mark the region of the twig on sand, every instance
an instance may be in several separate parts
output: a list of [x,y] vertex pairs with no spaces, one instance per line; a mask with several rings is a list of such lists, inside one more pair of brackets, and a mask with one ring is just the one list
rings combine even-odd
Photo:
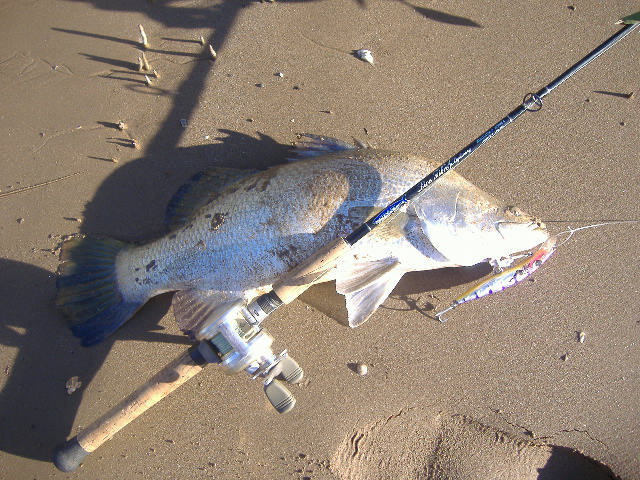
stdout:
[[72,174],[67,175],[54,179],[32,185],[16,189],[6,192],[0,193],[0,199],[11,195],[20,193],[37,188],[52,184],[69,178],[80,174],[80,171]]
[[139,24],[140,40],[141,45],[145,48],[149,48],[149,44],[148,39],[146,33],[142,24]]

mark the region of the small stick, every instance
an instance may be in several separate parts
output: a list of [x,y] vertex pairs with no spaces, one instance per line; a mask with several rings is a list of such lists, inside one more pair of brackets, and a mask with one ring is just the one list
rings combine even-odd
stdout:
[[71,174],[51,180],[36,184],[20,188],[6,192],[0,193],[0,198],[2,198],[15,194],[30,190],[44,186],[61,181],[66,179],[80,174],[80,171],[75,173]]
[[145,84],[148,86],[151,86],[152,84],[150,78],[146,75],[144,75],[145,80]]
[[143,71],[150,71],[152,70],[144,52],[141,52],[141,55]]
[[141,39],[140,41],[142,45],[144,48],[148,48],[149,46],[148,39],[142,24],[138,24]]

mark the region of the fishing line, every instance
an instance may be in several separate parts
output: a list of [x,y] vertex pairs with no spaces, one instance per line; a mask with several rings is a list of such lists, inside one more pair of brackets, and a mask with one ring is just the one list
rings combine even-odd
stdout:
[[555,249],[563,245],[570,240],[574,233],[578,231],[604,226],[611,225],[619,224],[636,223],[640,223],[640,220],[623,220],[621,221],[613,221],[596,224],[588,225],[576,228],[575,229],[570,227],[566,230],[555,235],[559,237],[560,235],[569,234],[567,238],[559,244],[555,245]]

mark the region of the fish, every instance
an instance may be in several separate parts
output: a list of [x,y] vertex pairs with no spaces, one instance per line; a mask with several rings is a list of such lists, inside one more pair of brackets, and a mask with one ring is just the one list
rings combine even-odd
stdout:
[[[268,292],[277,279],[332,240],[348,234],[412,186],[438,165],[417,155],[394,152],[322,136],[304,134],[289,162],[263,170],[215,169],[195,175],[170,201],[166,213],[167,235],[138,245],[109,238],[83,236],[66,241],[61,247],[57,281],[56,305],[67,318],[72,332],[88,347],[112,334],[154,296],[173,290],[172,306],[178,326],[191,337],[213,309]],[[368,319],[390,294],[404,273],[448,267],[469,266],[487,261],[497,263],[545,242],[549,235],[543,222],[515,207],[503,203],[452,171],[437,180],[429,189],[356,244],[318,282],[335,280],[337,292],[345,296],[349,326],[356,327]]]

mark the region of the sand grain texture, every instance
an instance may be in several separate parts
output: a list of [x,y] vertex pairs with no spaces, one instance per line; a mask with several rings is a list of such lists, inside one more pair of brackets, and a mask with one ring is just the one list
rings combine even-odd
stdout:
[[[265,168],[283,161],[286,148],[301,131],[359,140],[384,148],[417,153],[443,162],[514,108],[527,92],[539,89],[618,29],[613,22],[635,8],[625,1],[568,3],[533,0],[525,8],[518,2],[327,0],[260,2],[229,0],[126,1],[66,0],[51,2],[6,0],[0,3],[0,312],[0,478],[200,479],[479,478],[482,471],[504,478],[572,478],[557,472],[596,478],[609,468],[621,479],[633,480],[640,470],[640,381],[638,225],[619,225],[577,232],[534,277],[536,281],[458,308],[443,325],[430,318],[488,270],[484,267],[407,275],[372,319],[355,331],[346,327],[343,303],[332,285],[318,285],[268,320],[265,328],[304,366],[308,382],[294,389],[298,406],[284,417],[272,412],[258,383],[208,368],[98,449],[73,476],[56,471],[50,461],[53,448],[112,407],[188,346],[170,311],[170,294],[155,298],[108,341],[83,350],[53,306],[58,243],[76,232],[133,240],[149,239],[163,231],[164,210],[173,193],[192,175],[211,166]],[[553,231],[603,221],[640,219],[637,133],[640,129],[638,50],[640,33],[634,33],[547,97],[542,111],[524,116],[464,162],[458,171],[479,187],[542,218]],[[138,70],[140,23],[150,41],[144,55],[160,78]],[[371,49],[374,65],[355,59],[352,50]],[[360,376],[348,367],[360,361],[368,366],[367,376]],[[69,396],[66,381],[75,376],[83,386]],[[214,62],[199,37],[218,52]]]

